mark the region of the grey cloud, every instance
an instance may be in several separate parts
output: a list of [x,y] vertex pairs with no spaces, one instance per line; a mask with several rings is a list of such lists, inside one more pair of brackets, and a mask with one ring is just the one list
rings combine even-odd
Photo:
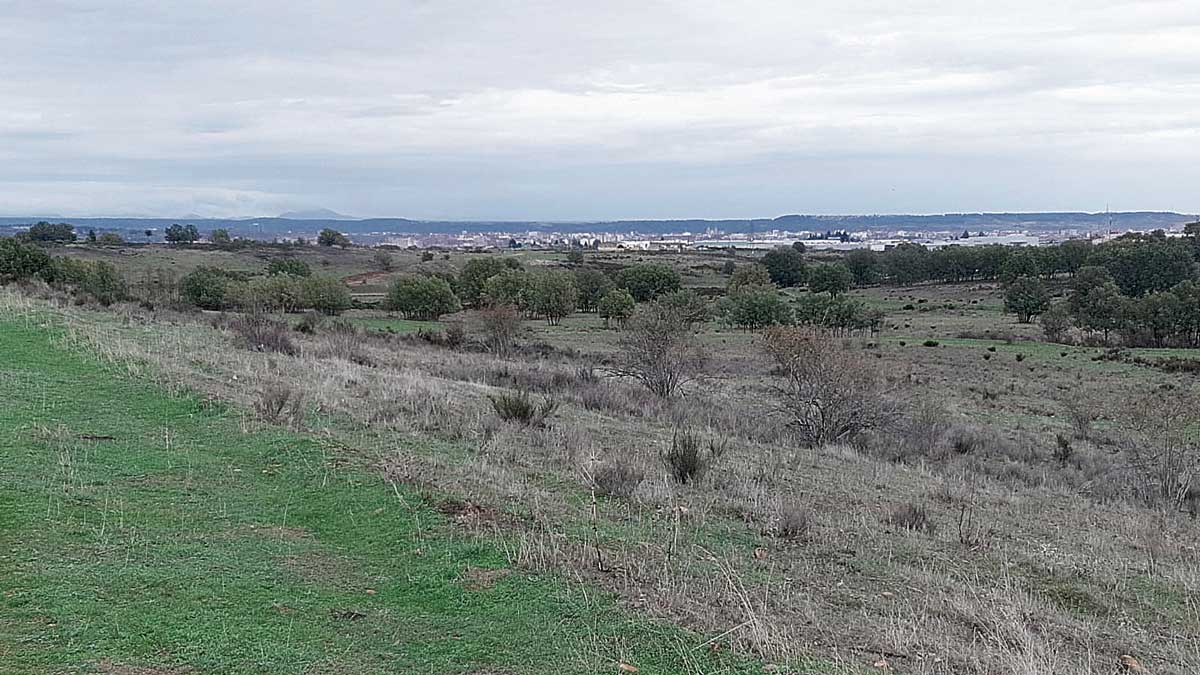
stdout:
[[1060,208],[1102,208],[1104,200],[1135,208],[1200,209],[1195,185],[1200,169],[1189,156],[1200,140],[1200,71],[1200,4],[1185,1],[953,2],[832,2],[681,0],[593,3],[540,0],[488,3],[448,0],[403,2],[67,0],[37,3],[0,1],[0,211],[241,215],[317,205],[355,214],[454,218],[570,218],[769,215],[784,211],[850,212]]

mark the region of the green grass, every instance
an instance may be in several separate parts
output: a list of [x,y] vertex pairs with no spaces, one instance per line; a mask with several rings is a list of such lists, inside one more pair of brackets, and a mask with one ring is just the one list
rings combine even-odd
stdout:
[[[618,660],[633,663],[644,673],[760,672],[760,665],[694,648],[703,638],[625,613],[605,594],[506,568],[501,551],[463,536],[413,493],[338,461],[316,440],[280,430],[242,431],[238,412],[191,397],[176,398],[56,344],[58,331],[0,319],[5,361],[0,366],[0,605],[0,673],[95,672],[102,660],[139,666],[189,666],[205,673],[548,673],[615,672]],[[504,570],[493,585],[481,588],[464,580],[469,567]]]

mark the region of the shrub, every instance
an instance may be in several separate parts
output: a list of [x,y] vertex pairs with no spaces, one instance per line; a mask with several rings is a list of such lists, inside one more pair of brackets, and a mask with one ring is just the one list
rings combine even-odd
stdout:
[[317,335],[323,321],[322,315],[317,312],[306,312],[299,322],[296,325],[295,330],[300,333],[310,335]]
[[535,403],[529,393],[523,390],[513,394],[503,392],[494,396],[489,396],[492,406],[497,415],[505,422],[513,422],[528,427],[542,427],[557,408],[557,401],[549,397],[544,398],[540,403]]
[[630,498],[644,479],[644,472],[637,468],[620,462],[604,463],[594,470],[592,476],[592,485],[597,495],[612,497]]
[[807,276],[803,254],[795,249],[788,247],[776,247],[763,256],[762,263],[768,271],[771,281],[778,286],[786,288],[803,284]]
[[[730,272],[732,276],[728,283],[726,291],[729,295],[733,295],[741,289],[756,286],[760,287],[775,286],[766,267],[758,264],[738,268]],[[733,266],[733,261],[726,261],[726,265]]]
[[894,424],[900,415],[899,405],[890,396],[875,364],[868,363],[860,350],[849,350],[837,340],[807,330],[794,328],[773,328],[768,330],[764,340],[766,350],[774,359],[781,382],[774,387],[782,411],[789,419],[789,424],[805,444],[813,447],[852,440],[864,431],[883,428]]
[[1053,453],[1053,457],[1061,465],[1065,465],[1071,458],[1074,452],[1070,439],[1061,433],[1055,436],[1056,444]]
[[720,307],[726,322],[744,329],[754,330],[777,325],[790,325],[793,321],[793,311],[774,286],[742,286],[734,293],[721,300]]
[[925,340],[922,344],[926,347],[939,347],[939,341],[930,339],[931,340]]
[[700,480],[726,451],[727,445],[724,441],[720,442],[713,438],[703,439],[700,434],[689,431],[676,429],[673,435],[670,448],[661,455],[663,463],[672,479],[681,485]]
[[828,292],[831,297],[835,297],[844,292],[849,290],[853,280],[852,272],[842,263],[825,263],[813,267],[808,274],[808,283],[810,291],[814,293]]
[[261,315],[242,315],[230,320],[227,325],[229,330],[234,333],[247,348],[257,351],[275,352],[293,355],[297,353],[297,349],[291,339],[289,328],[286,323],[270,319]]
[[925,506],[912,503],[906,503],[893,509],[886,521],[894,527],[910,531],[926,532],[932,534],[935,529],[934,523],[930,520],[928,512]]
[[1053,304],[1041,316],[1039,320],[1045,336],[1049,342],[1062,343],[1068,335],[1071,327],[1071,319],[1064,303]]

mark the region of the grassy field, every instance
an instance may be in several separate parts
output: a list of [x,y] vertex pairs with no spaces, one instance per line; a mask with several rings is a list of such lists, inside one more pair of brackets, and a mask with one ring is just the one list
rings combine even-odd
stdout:
[[412,490],[389,483],[318,440],[271,428],[247,430],[239,416],[224,405],[189,396],[173,397],[59,345],[63,332],[8,318],[0,321],[5,356],[0,387],[0,582],[0,672],[20,674],[80,672],[155,673],[479,673],[612,672],[624,661],[648,673],[760,671],[757,666],[695,650],[701,638],[622,614],[602,593],[514,571],[499,550],[456,533],[446,517]]
[[[1004,314],[996,283],[856,289],[852,296],[887,312],[879,334],[829,339],[872,365],[904,413],[887,426],[849,444],[802,448],[780,411],[773,363],[763,352],[762,334],[710,324],[698,328],[708,376],[675,400],[662,401],[627,379],[606,376],[621,354],[622,331],[605,329],[597,315],[576,314],[553,326],[537,319],[523,322],[512,354],[489,353],[470,311],[445,319],[464,323],[468,340],[455,349],[392,335],[435,326],[368,311],[347,312],[345,319],[376,330],[353,336],[324,327],[312,334],[288,333],[294,346],[282,354],[254,348],[227,325],[190,314],[125,305],[102,311],[50,301],[10,300],[17,316],[53,316],[72,348],[43,358],[62,379],[55,386],[19,357],[21,389],[10,406],[21,450],[51,455],[51,465],[27,461],[22,518],[62,519],[79,490],[90,489],[91,516],[65,520],[111,536],[134,502],[111,476],[63,491],[58,438],[76,439],[71,467],[132,453],[112,465],[173,461],[172,472],[201,453],[163,456],[167,447],[253,455],[208,475],[208,485],[237,486],[237,496],[178,477],[170,485],[166,534],[267,531],[273,546],[301,547],[263,554],[261,536],[223,542],[224,562],[248,575],[292,572],[309,547],[339,560],[314,577],[355,579],[375,594],[310,589],[304,578],[271,602],[293,607],[292,596],[325,598],[301,642],[329,640],[314,628],[361,630],[367,620],[329,621],[333,610],[412,622],[397,568],[427,570],[451,588],[477,586],[471,575],[493,578],[487,591],[532,611],[525,629],[545,653],[540,661],[523,647],[491,664],[449,652],[462,673],[541,672],[561,659],[564,672],[603,672],[633,658],[643,672],[710,672],[759,666],[721,660],[730,652],[780,665],[779,671],[1110,675],[1123,655],[1133,655],[1153,673],[1180,675],[1200,669],[1200,555],[1195,547],[1196,520],[1183,509],[1148,505],[1138,449],[1162,441],[1142,434],[1137,415],[1194,390],[1194,374],[1164,371],[1154,359],[1198,356],[1190,350],[1123,350],[1045,342],[1039,327]],[[700,479],[683,484],[671,478],[662,458],[681,428],[727,445]],[[673,263],[691,287],[723,286],[722,256],[621,254],[589,256],[589,266],[619,266],[642,258]],[[186,395],[153,404],[184,407],[186,415],[144,411],[142,422],[126,420],[139,406],[89,414],[88,401],[126,401],[125,386],[149,393],[146,382]],[[547,423],[530,427],[498,419],[492,400],[519,392],[557,404]],[[125,379],[68,389],[60,370],[101,368],[81,354],[95,354]],[[429,659],[453,646],[519,638],[481,623],[475,633],[428,648]],[[166,648],[133,656],[113,651],[119,663],[197,664]],[[262,412],[272,391],[289,391],[300,403],[280,416]],[[64,613],[41,609],[18,624],[27,635],[33,620],[65,626]],[[527,266],[564,264],[554,253],[519,252]],[[352,637],[392,655],[408,653],[381,637]],[[442,638],[451,615],[422,610]],[[368,659],[345,667],[346,672],[373,672],[386,667]],[[248,500],[271,508],[232,520]],[[438,594],[449,606],[482,599]],[[358,258],[342,264],[349,275],[365,273]],[[606,474],[628,483],[600,490]],[[105,579],[92,579],[92,597],[108,587]],[[414,257],[392,275],[427,264]],[[132,432],[142,437],[135,449],[121,444]],[[418,659],[417,672],[442,672]],[[83,442],[80,433],[115,437]]]

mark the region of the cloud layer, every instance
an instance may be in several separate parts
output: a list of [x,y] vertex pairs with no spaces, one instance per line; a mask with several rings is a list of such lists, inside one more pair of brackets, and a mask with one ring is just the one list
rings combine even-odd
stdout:
[[437,0],[346,3],[323,0],[179,2],[62,0],[0,2],[0,213],[258,215],[319,205],[354,214],[437,218],[590,219],[625,217],[756,216],[790,212],[822,213],[1139,208],[1200,212],[1200,3],[1181,1],[977,2],[826,2],[694,0],[596,3],[519,0],[502,3]]

